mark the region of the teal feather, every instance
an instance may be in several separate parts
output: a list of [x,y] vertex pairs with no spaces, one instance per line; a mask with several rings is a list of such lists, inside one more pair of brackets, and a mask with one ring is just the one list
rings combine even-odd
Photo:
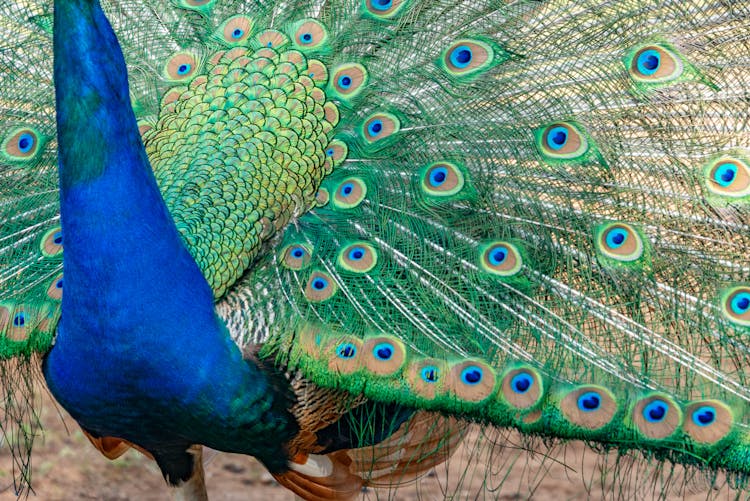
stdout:
[[[386,404],[428,410],[551,439],[582,439],[599,447],[692,466],[711,475],[724,471],[743,490],[750,474],[750,259],[750,144],[746,100],[750,85],[750,6],[744,1],[516,1],[340,0],[278,3],[208,0],[103,2],[128,64],[130,99],[160,191],[184,243],[214,292],[215,307],[237,345],[319,387]],[[50,6],[45,1],[23,0],[0,6],[0,357],[23,369],[5,369],[0,379],[9,395],[3,431],[34,416],[20,406],[30,364],[51,348],[61,309],[64,252],[58,238],[60,228]],[[357,412],[363,428],[373,425]]]

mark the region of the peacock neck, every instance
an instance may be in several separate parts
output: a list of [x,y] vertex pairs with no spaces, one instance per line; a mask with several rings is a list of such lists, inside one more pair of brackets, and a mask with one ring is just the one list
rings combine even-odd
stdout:
[[[60,177],[62,189],[67,192],[77,186],[96,181],[107,171],[116,170],[120,175],[140,176],[145,182],[149,165],[136,131],[134,115],[130,108],[126,67],[115,36],[99,5],[98,0],[55,0],[54,64],[60,161]],[[155,187],[154,182],[148,182],[149,188]]]
[[267,450],[261,433],[271,431],[287,440],[293,432],[293,418],[285,411],[285,399],[277,399],[264,372],[245,360],[214,311],[212,290],[182,241],[162,198],[141,142],[130,104],[125,63],[116,38],[96,0],[55,0],[54,47],[65,287],[56,341],[45,361],[44,374],[51,392],[83,427],[96,435],[123,437],[152,451],[166,475],[184,479],[174,465],[191,458],[184,453],[190,444],[201,443],[218,449],[255,454],[277,469],[284,468],[286,459],[277,446]]
[[[212,291],[183,243],[162,199],[137,131],[135,116],[130,106],[125,63],[116,38],[96,0],[55,0],[54,74],[56,89],[62,230],[63,234],[65,290],[56,342],[46,361],[45,376],[54,395],[86,428],[104,433],[126,427],[116,409],[164,405],[159,415],[172,413],[170,402],[178,401],[177,409],[200,402],[207,408],[212,396],[220,402],[233,402],[242,396],[251,380],[250,370],[214,312]],[[216,392],[213,381],[232,381]],[[148,395],[151,404],[141,402]]]
[[[96,0],[55,0],[54,56],[59,152],[61,211],[64,244],[65,294],[63,300],[63,336],[75,336],[87,322],[97,319],[100,336],[117,336],[119,321],[125,326],[132,323],[132,313],[136,309],[142,322],[150,322],[170,314],[179,316],[179,307],[188,303],[194,314],[198,309],[207,320],[214,318],[212,292],[181,240],[166,206],[162,199],[141,141],[129,98],[126,66],[115,35]],[[171,313],[165,303],[166,297],[176,306]],[[103,308],[118,314],[99,315]],[[81,324],[69,329],[71,323]]]

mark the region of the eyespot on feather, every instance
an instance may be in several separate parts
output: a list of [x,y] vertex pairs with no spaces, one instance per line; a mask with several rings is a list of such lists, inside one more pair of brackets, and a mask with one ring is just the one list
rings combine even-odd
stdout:
[[505,241],[493,241],[481,247],[480,267],[485,271],[494,275],[505,277],[510,277],[519,273],[523,266],[523,259],[518,249],[515,245]]
[[632,262],[638,260],[644,255],[645,247],[642,239],[638,231],[632,226],[628,224],[620,222],[614,222],[598,226],[595,231],[595,244],[597,249],[601,255],[614,260],[622,262]]
[[249,41],[254,27],[254,22],[250,17],[242,15],[237,15],[231,17],[225,21],[219,29],[220,37],[222,41],[231,46],[238,45],[244,45]]
[[312,302],[322,302],[331,298],[337,291],[337,285],[327,273],[320,271],[314,271],[310,276],[304,291],[305,297]]
[[362,179],[355,177],[349,177],[340,182],[336,188],[333,199],[334,206],[341,209],[349,209],[354,208],[361,204],[367,193],[367,186]]
[[679,428],[682,423],[682,412],[672,399],[665,395],[655,394],[639,400],[634,405],[631,416],[633,422],[640,433],[646,437],[652,439],[663,439],[669,437]]
[[405,6],[409,4],[410,0],[363,0],[363,13],[369,17],[381,20],[387,20],[392,19],[398,15],[403,10]]
[[427,399],[433,399],[444,392],[446,375],[448,374],[447,364],[444,361],[436,359],[420,359],[410,363],[406,372],[406,378],[410,388],[418,395]]
[[197,74],[199,62],[195,55],[189,52],[182,51],[175,54],[168,60],[164,68],[163,74],[166,79],[173,82],[179,82],[184,83],[193,79]]
[[720,302],[721,310],[724,317],[735,324],[746,327],[750,327],[750,285],[739,285],[725,290],[722,294]]
[[378,256],[376,249],[366,242],[355,242],[344,247],[339,253],[337,261],[338,266],[347,271],[359,274],[370,272],[377,264]]
[[296,24],[291,37],[296,47],[303,52],[309,52],[321,49],[328,41],[328,32],[325,26],[319,21],[312,19],[305,19]]
[[47,333],[51,333],[55,328],[57,324],[57,320],[59,319],[59,310],[54,311],[46,312],[48,313],[43,312],[39,315],[40,319],[36,327],[36,332]]
[[322,351],[324,348],[324,335],[321,327],[317,324],[309,323],[305,323],[300,329],[297,335],[298,342],[297,344],[306,354],[318,359],[321,357]]
[[386,336],[369,337],[365,340],[362,352],[363,364],[368,370],[368,371],[380,376],[390,376],[395,374],[401,370],[406,362],[406,350],[403,344],[397,339]]
[[330,129],[326,129],[326,133],[331,130],[338,124],[340,117],[339,111],[337,106],[333,102],[329,101],[323,105],[325,121],[330,124]]
[[450,367],[446,380],[448,389],[457,397],[465,401],[472,402],[482,402],[494,393],[495,389],[496,378],[493,370],[485,363],[481,361],[472,359],[454,364]]
[[60,274],[53,279],[48,287],[47,292],[47,296],[51,299],[58,301],[62,300],[63,286],[63,276],[64,275]]
[[493,64],[495,57],[494,49],[486,43],[479,40],[471,39],[460,39],[455,41],[447,47],[440,58],[439,65],[449,76],[460,79],[465,78],[473,78],[483,71],[489,69]]
[[396,116],[389,113],[375,113],[366,119],[361,128],[361,134],[367,145],[373,145],[382,142],[399,132],[400,128],[400,121]]
[[535,130],[536,144],[538,149],[543,156],[550,159],[563,160],[573,160],[581,157],[586,154],[589,149],[588,141],[576,125],[566,122],[557,122]]
[[500,394],[505,401],[514,408],[523,410],[528,409],[534,406],[540,401],[544,394],[544,383],[539,373],[535,369],[524,367],[519,367],[508,372],[503,376],[501,386]]
[[356,63],[350,63],[337,66],[333,71],[333,75],[329,83],[329,93],[334,96],[344,101],[350,101],[362,92],[368,82],[369,76],[367,70],[363,65]]
[[313,81],[317,87],[322,87],[327,83],[328,79],[328,71],[326,66],[322,62],[317,60],[312,59],[307,61],[308,75]]
[[322,207],[328,204],[330,200],[330,193],[326,188],[320,187],[316,195],[316,207]]
[[57,257],[61,255],[63,251],[63,239],[61,227],[58,226],[48,231],[42,236],[40,244],[40,250],[45,257]]
[[277,30],[268,29],[261,32],[255,37],[256,44],[260,47],[263,47],[271,49],[277,49],[282,47],[290,42],[289,38],[283,33]]
[[30,329],[30,325],[31,319],[23,307],[10,302],[0,303],[0,334],[4,334],[7,339],[18,342],[25,341],[28,337]]
[[340,335],[336,335],[329,339],[325,342],[324,353],[326,353],[329,369],[332,371],[343,374],[350,374],[362,368],[362,360],[363,344],[361,340],[353,336]]
[[326,156],[331,157],[334,163],[334,166],[340,166],[346,158],[348,154],[348,148],[346,144],[342,141],[334,139],[329,144],[325,151]]
[[713,444],[718,442],[728,435],[732,429],[734,422],[734,418],[732,410],[722,402],[715,400],[694,401],[687,406],[683,425],[683,429],[688,436],[696,442],[703,444]]
[[26,161],[33,160],[41,152],[45,141],[45,137],[41,133],[30,127],[22,127],[11,130],[6,136],[2,143],[2,156],[8,160],[13,161]]
[[421,186],[424,193],[436,197],[445,197],[453,195],[461,191],[464,186],[464,176],[462,170],[455,164],[448,162],[437,162],[428,165],[421,173]]
[[683,73],[684,69],[684,65],[680,57],[668,49],[659,45],[651,44],[635,49],[632,53],[632,58],[629,64],[626,63],[630,77],[639,82],[650,83],[659,83],[672,81],[680,77]]
[[737,199],[750,197],[750,165],[747,160],[738,156],[725,155],[708,163],[704,169],[704,183],[711,194],[732,199]]
[[309,245],[300,243],[294,243],[284,247],[280,254],[280,258],[282,266],[288,269],[295,270],[300,270],[309,266],[312,258],[312,250]]
[[614,396],[605,388],[599,386],[587,385],[575,389],[569,392],[560,402],[560,409],[564,417],[571,423],[582,428],[593,430],[600,429],[611,422],[617,411],[618,407]]

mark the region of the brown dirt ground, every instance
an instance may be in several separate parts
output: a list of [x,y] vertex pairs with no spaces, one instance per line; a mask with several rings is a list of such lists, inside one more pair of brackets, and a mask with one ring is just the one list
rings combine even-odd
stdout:
[[[550,500],[565,500],[614,498],[621,499],[685,499],[692,501],[708,498],[733,499],[737,493],[724,488],[708,488],[705,479],[684,481],[684,475],[677,473],[679,488],[664,489],[659,486],[665,475],[642,475],[643,469],[623,469],[618,480],[613,481],[611,471],[602,489],[602,473],[614,463],[614,457],[602,466],[601,457],[577,442],[551,449],[537,443],[537,449],[548,452],[531,455],[516,450],[517,436],[505,434],[500,438],[492,439],[505,444],[503,450],[495,448],[467,467],[475,450],[470,446],[461,448],[452,458],[449,471],[439,466],[415,484],[404,486],[396,492],[370,489],[364,491],[361,499],[432,500],[444,499],[446,492],[451,499]],[[50,500],[94,499],[108,501],[169,499],[171,494],[154,463],[132,449],[116,461],[109,461],[98,453],[89,443],[73,420],[46,397],[41,417],[46,432],[35,446],[33,458],[33,491],[29,499]],[[212,500],[240,500],[293,501],[294,496],[276,483],[257,461],[249,457],[229,454],[219,454],[207,464],[206,473],[209,495]],[[6,448],[0,448],[0,501],[15,499],[10,457]],[[469,443],[487,443],[488,438],[473,430]],[[740,498],[750,498],[750,493],[741,493]],[[511,462],[516,465],[508,472]]]

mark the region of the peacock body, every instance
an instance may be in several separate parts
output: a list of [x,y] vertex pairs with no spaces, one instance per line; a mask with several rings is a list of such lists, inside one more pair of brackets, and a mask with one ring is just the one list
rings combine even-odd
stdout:
[[0,356],[7,360],[2,379],[6,391],[4,428],[27,417],[17,392],[41,353],[45,380],[55,396],[106,454],[132,443],[154,457],[171,484],[188,480],[196,471],[193,444],[255,455],[290,488],[310,499],[351,497],[369,475],[349,467],[337,490],[305,490],[321,454],[336,468],[347,466],[341,452],[401,440],[421,458],[414,474],[445,459],[447,453],[423,447],[461,440],[452,420],[428,430],[428,411],[519,430],[529,436],[575,439],[726,474],[742,489],[750,472],[750,259],[750,132],[747,96],[750,89],[749,1],[484,1],[350,0],[267,2],[204,0],[56,0],[53,18],[51,1],[19,0],[0,5],[0,285]]

